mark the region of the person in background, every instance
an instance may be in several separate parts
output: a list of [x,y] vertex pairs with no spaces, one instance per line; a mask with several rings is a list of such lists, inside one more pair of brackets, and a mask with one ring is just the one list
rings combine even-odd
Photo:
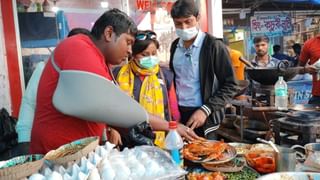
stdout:
[[[135,41],[132,47],[132,58],[129,63],[121,67],[116,67],[114,70],[114,74],[118,83],[120,88],[142,105],[150,114],[154,115],[158,119],[151,120],[150,123],[152,127],[156,131],[156,136],[161,136],[161,131],[169,131],[168,121],[172,120],[176,121],[180,121],[180,114],[178,108],[176,94],[173,81],[173,73],[168,69],[159,65],[160,60],[158,59],[157,52],[159,48],[159,43],[155,32],[147,30],[148,31],[139,31],[135,37]],[[181,124],[178,127],[178,131],[183,138],[184,136],[187,140],[191,140],[197,138],[197,136],[191,129]],[[121,133],[124,144],[130,144]]]
[[280,60],[286,60],[292,63],[293,66],[293,60],[295,60],[291,57],[285,54],[281,53],[281,46],[279,45],[274,45],[273,48],[274,55],[273,53],[272,57],[277,59]]
[[[131,55],[131,48],[134,41],[134,36],[137,30],[136,26],[132,19],[118,9],[110,9],[100,16],[94,24],[91,31],[91,37],[86,35],[80,34],[67,38],[58,44],[54,52],[54,60],[57,66],[62,70],[75,70],[89,72],[100,76],[111,81],[113,80],[112,75],[109,69],[109,65],[116,65],[126,60]],[[52,61],[46,64],[41,76],[38,88],[35,116],[31,134],[30,153],[36,153],[45,154],[49,151],[57,148],[72,141],[83,138],[93,136],[101,137],[105,128],[106,121],[98,122],[80,119],[75,117],[66,115],[57,110],[52,103],[53,95],[58,82],[59,74],[54,67]]]
[[[18,148],[19,154],[28,154],[30,141],[31,131],[33,123],[35,111],[36,103],[36,99],[39,81],[44,68],[46,63],[46,61],[42,61],[37,64],[37,65],[29,81],[24,94],[22,98],[16,129],[18,136],[18,144],[19,142]],[[77,34],[84,34],[89,36],[90,35],[90,31],[84,28],[73,28],[69,33],[67,37],[70,37]]]
[[176,30],[176,33],[179,38],[174,41],[171,45],[170,53],[170,61],[169,65],[174,73],[174,84],[175,82],[181,120],[180,122],[190,127],[200,136],[210,139],[217,139],[215,131],[219,128],[220,123],[224,119],[225,107],[228,101],[232,99],[236,92],[236,81],[234,75],[228,50],[221,39],[217,39],[209,34],[202,32],[199,28],[199,18],[200,20],[199,10],[194,0],[178,0],[173,5],[171,11],[171,16],[173,19]]
[[299,61],[299,57],[301,53],[301,45],[299,43],[295,43],[292,47],[292,48],[294,52],[293,60],[294,66],[297,66]]
[[266,36],[256,36],[258,37],[254,37],[253,42],[256,53],[256,55],[252,61],[251,61],[254,66],[259,67],[277,67],[277,65],[281,61],[273,57],[268,54],[269,42],[269,38]]
[[316,35],[318,36],[312,38],[305,42],[301,52],[298,65],[303,67],[303,69],[299,72],[302,73],[308,73],[313,75],[312,92],[312,96],[310,100],[309,99],[309,104],[313,104],[320,105],[320,79],[317,78],[317,74],[320,69],[315,67],[316,66],[312,65],[319,61],[320,57],[320,34]]
[[245,65],[239,60],[242,56],[242,54],[241,52],[236,50],[229,47],[229,39],[226,37],[223,38],[224,42],[229,52],[229,53],[231,60],[232,65],[234,70],[235,76],[237,80],[243,80],[245,79],[244,74]]

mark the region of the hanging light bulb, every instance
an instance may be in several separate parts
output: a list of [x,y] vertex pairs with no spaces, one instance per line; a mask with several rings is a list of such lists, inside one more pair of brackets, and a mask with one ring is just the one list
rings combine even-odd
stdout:
[[54,6],[52,7],[52,11],[56,13],[60,10],[59,9],[56,5],[56,0],[53,1]]
[[109,7],[109,3],[106,1],[101,1],[100,4],[102,8],[108,8]]

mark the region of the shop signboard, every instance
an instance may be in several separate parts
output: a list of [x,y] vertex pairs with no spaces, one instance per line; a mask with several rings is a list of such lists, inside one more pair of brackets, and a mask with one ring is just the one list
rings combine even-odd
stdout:
[[250,22],[251,32],[252,36],[264,35],[271,36],[282,36],[288,34],[289,34],[293,31],[293,27],[290,15],[284,14],[280,15],[260,15],[251,17]]
[[295,104],[307,104],[309,99],[310,99],[312,95],[311,96],[312,86],[312,81],[310,80],[301,80],[299,81],[290,81],[286,84],[288,84],[288,88],[293,89],[294,93],[293,102]]

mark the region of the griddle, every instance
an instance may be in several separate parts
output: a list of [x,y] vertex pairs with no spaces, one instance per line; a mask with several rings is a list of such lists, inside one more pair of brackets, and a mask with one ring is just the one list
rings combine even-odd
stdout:
[[287,113],[287,121],[302,122],[308,122],[306,123],[315,122],[319,122],[320,124],[320,111],[292,111]]

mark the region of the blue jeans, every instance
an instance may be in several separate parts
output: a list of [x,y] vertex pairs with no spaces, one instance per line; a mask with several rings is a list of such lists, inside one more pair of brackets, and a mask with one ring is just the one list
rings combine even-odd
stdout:
[[309,101],[308,104],[313,104],[320,105],[320,96],[312,96]]

